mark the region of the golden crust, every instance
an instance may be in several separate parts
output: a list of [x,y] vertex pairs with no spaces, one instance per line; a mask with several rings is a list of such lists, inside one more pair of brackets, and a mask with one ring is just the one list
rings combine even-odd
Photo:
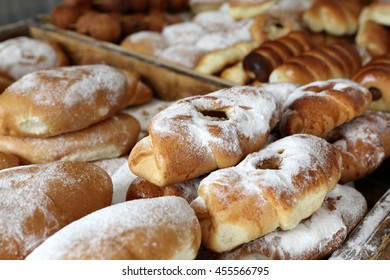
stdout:
[[112,182],[108,174],[96,165],[83,162],[57,162],[43,165],[32,165],[8,169],[1,171],[0,204],[1,220],[0,225],[1,229],[0,234],[0,259],[23,259],[37,246],[57,231],[68,224],[97,210],[110,205],[112,197]]

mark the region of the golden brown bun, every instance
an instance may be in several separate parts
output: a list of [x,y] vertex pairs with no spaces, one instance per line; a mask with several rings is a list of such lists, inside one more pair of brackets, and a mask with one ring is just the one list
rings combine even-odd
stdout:
[[229,0],[229,12],[231,16],[235,19],[251,18],[264,12],[278,1],[274,0]]
[[23,164],[40,163],[46,163],[56,161],[91,161],[117,157],[129,152],[136,142],[140,131],[140,126],[138,121],[131,116],[123,113],[118,113],[108,119],[78,131],[71,132],[47,138],[38,138],[10,136],[0,135],[0,150],[8,152],[18,156]]
[[195,178],[216,169],[235,165],[251,152],[258,150],[265,144],[270,132],[280,119],[281,107],[287,94],[296,88],[293,84],[276,84],[262,87],[239,86],[220,90],[206,95],[189,97],[175,103],[159,113],[150,121],[148,129],[149,135],[138,142],[132,150],[129,157],[129,167],[134,174],[144,178],[150,182],[161,187]]
[[303,20],[312,32],[326,32],[330,34],[339,36],[344,35],[350,35],[355,34],[358,28],[359,15],[364,6],[357,1],[349,0],[342,1],[342,2],[334,0],[318,0],[308,9],[303,13]]
[[220,77],[220,78],[229,82],[235,85],[244,85],[249,84],[250,80],[250,79],[245,70],[244,69],[242,62],[241,61],[231,66],[226,68],[221,72]]
[[160,187],[149,182],[141,177],[137,177],[130,185],[127,192],[126,196],[126,200],[132,200],[137,199],[150,198],[164,196],[178,196],[183,198],[189,203],[197,197],[197,192],[201,178],[197,178],[189,180],[184,182],[171,185],[164,187]]
[[340,183],[344,183],[361,179],[376,170],[386,158],[390,157],[390,113],[369,111],[364,114],[336,128],[323,136],[334,145],[340,152],[343,158],[343,170]]
[[0,172],[0,211],[1,215],[0,226],[0,259],[24,259],[32,250],[57,231],[68,224],[85,216],[97,210],[110,205],[112,197],[112,184],[111,179],[105,171],[93,164],[78,162],[57,162],[43,165],[31,165],[6,169]]
[[123,74],[125,75],[127,82],[127,90],[130,96],[131,96],[128,100],[126,107],[140,105],[151,102],[153,97],[153,93],[150,87],[143,82],[140,74],[126,69],[120,69]]
[[252,51],[244,57],[243,62],[244,69],[246,70],[248,76],[261,82],[267,82],[270,74],[277,66],[281,64],[289,58],[300,54],[308,50],[314,46],[309,34],[301,31],[294,31],[287,34],[287,35],[275,40],[268,40]]
[[14,155],[11,154],[6,152],[0,151],[0,170],[12,167],[18,166],[20,165],[20,161],[19,158]]
[[162,197],[129,201],[110,206],[95,212],[67,226],[48,239],[28,256],[26,260],[41,260],[57,259],[62,260],[66,259],[103,260],[125,259],[130,260],[147,260],[194,259],[199,251],[201,235],[199,223],[193,211],[189,205],[183,198],[172,196]]
[[341,185],[337,185],[326,197],[322,205],[312,216],[298,224],[296,228],[285,231],[274,231],[260,238],[245,244],[233,250],[219,256],[218,259],[272,259],[303,260],[324,259],[337,249],[343,245],[348,235],[362,219],[367,211],[367,203],[363,195],[352,187]]
[[63,3],[67,5],[74,6],[86,9],[88,9],[92,8],[93,2],[96,0],[64,0]]
[[372,110],[381,111],[385,111],[390,112],[390,86],[389,88],[390,80],[390,54],[385,55],[374,59],[360,69],[352,78],[353,80],[369,89],[372,95],[372,102],[369,108]]
[[301,54],[291,58],[274,69],[269,77],[269,82],[290,82],[304,85],[305,84],[315,81],[320,81],[337,78],[350,78],[361,66],[361,58],[357,50],[353,45],[346,42],[337,42],[332,44],[311,49]]
[[10,79],[17,80],[28,73],[53,67],[66,66],[69,62],[67,57],[57,43],[51,40],[44,40],[22,36],[6,40],[0,43],[0,78],[3,77]]
[[0,96],[0,134],[5,135],[40,137],[48,137],[79,130],[106,119],[112,116],[120,110],[127,106],[138,88],[136,76],[132,81],[135,83],[129,84],[130,79],[118,69],[105,65],[85,65],[83,66],[75,66],[55,68],[48,70],[37,71],[26,75],[11,85]]
[[353,81],[346,79],[336,79],[332,80],[313,82],[299,88],[289,95],[284,106],[282,117],[280,124],[280,133],[285,136],[300,133],[305,133],[320,136],[338,126],[362,114],[367,110],[372,98],[370,92],[364,87]]
[[70,5],[64,4],[59,4],[54,7],[51,11],[51,23],[60,28],[67,29],[73,29],[78,19],[85,11],[81,8],[77,6]]
[[315,136],[304,134],[285,137],[270,144],[258,152],[252,153],[236,166],[215,171],[201,181],[198,191],[198,196],[191,204],[200,222],[202,230],[202,245],[214,252],[225,252],[245,243],[258,238],[278,228],[285,230],[292,229],[298,225],[300,221],[312,215],[321,205],[325,197],[335,186],[340,177],[342,166],[341,156],[335,148],[324,140]]

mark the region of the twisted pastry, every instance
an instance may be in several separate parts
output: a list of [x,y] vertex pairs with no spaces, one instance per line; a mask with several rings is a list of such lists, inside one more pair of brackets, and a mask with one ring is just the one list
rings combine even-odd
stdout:
[[303,22],[314,32],[320,32],[324,31],[330,34],[339,36],[344,35],[351,35],[357,32],[359,17],[360,13],[364,6],[358,1],[342,1],[342,2],[334,0],[318,0],[308,9],[303,13]]
[[248,76],[261,82],[267,82],[270,74],[276,67],[291,57],[302,53],[313,47],[313,44],[308,34],[304,32],[294,31],[287,35],[275,40],[269,40],[265,42],[245,56],[243,60],[243,66]]
[[260,237],[280,227],[282,230],[292,229],[297,226],[299,222],[313,214],[321,205],[327,193],[333,189],[340,177],[342,165],[341,156],[333,146],[321,138],[305,134],[300,134],[282,138],[270,144],[258,152],[250,154],[240,163],[234,167],[214,171],[202,181],[198,190],[198,196],[191,204],[200,222],[202,229],[202,244],[208,249],[215,252],[223,252]]
[[324,45],[324,46],[309,50],[299,55],[293,57],[288,60],[273,70],[269,78],[269,82],[291,82],[299,84],[306,84],[311,82],[339,78],[349,78],[361,67],[361,58],[356,48],[351,44],[344,42],[337,42],[330,45]]
[[361,116],[357,117],[351,121],[342,125],[327,133],[324,137],[338,149],[343,159],[343,171],[340,179],[340,183],[344,183],[357,180],[366,176],[378,168],[384,160],[390,156],[390,113],[369,111]]
[[218,259],[284,259],[297,260],[320,259],[326,258],[334,251],[343,245],[348,235],[362,219],[367,211],[367,203],[363,195],[353,188],[345,185],[337,185],[326,197],[324,202],[320,208],[309,218],[301,222],[296,228],[286,231],[274,231],[260,238],[245,244],[233,250],[218,256]]
[[297,133],[306,133],[318,136],[322,136],[325,133],[342,124],[351,120],[357,116],[362,115],[368,108],[371,102],[371,94],[366,88],[357,83],[347,79],[335,79],[333,80],[313,82],[304,86],[297,88],[293,93],[289,95],[284,106],[282,118],[280,125],[280,131],[282,135],[289,135]]
[[192,179],[216,169],[234,165],[243,159],[246,155],[259,149],[265,144],[270,132],[280,119],[282,105],[286,97],[296,86],[292,84],[273,84],[261,87],[239,86],[220,90],[206,95],[190,97],[181,100],[162,111],[153,118],[148,127],[149,135],[138,142],[132,150],[129,157],[129,167],[134,174],[141,177],[158,186],[164,186]]
[[360,69],[352,78],[356,82],[361,84],[367,88],[368,88],[372,95],[372,102],[369,108],[373,110],[380,111],[386,111],[390,112],[390,86],[389,88],[390,80],[390,54],[385,55],[374,59]]

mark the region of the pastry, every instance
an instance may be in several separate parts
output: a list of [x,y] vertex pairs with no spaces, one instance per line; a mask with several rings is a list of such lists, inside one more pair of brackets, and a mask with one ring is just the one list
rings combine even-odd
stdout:
[[236,19],[249,18],[253,17],[260,14],[264,12],[278,1],[274,0],[229,0],[229,12],[232,17]]
[[116,259],[129,260],[147,260],[194,259],[199,249],[201,233],[199,224],[193,211],[183,198],[172,196],[134,200],[110,206],[95,212],[71,224],[59,231],[33,251],[26,259],[31,260],[55,260],[112,260]]
[[0,172],[0,212],[1,216],[0,225],[0,259],[23,259],[47,238],[68,224],[110,204],[112,197],[112,181],[105,171],[93,164],[82,162],[56,162],[42,165],[30,165],[5,169]]
[[48,137],[82,129],[108,118],[127,106],[139,89],[139,84],[138,76],[129,77],[130,72],[123,73],[118,69],[105,65],[82,65],[56,68],[38,71],[26,75],[10,86],[0,96],[0,134],[24,137]]
[[294,229],[302,220],[311,216],[322,204],[326,195],[334,188],[340,178],[342,167],[342,159],[336,148],[321,138],[306,134],[298,134],[291,136],[285,137],[270,144],[258,151],[250,154],[236,166],[214,171],[201,181],[198,191],[198,196],[191,204],[200,222],[202,230],[202,245],[211,251],[219,253],[234,249],[238,246],[256,239],[277,229],[288,230]]
[[0,170],[1,170],[12,167],[18,166],[20,165],[20,161],[19,158],[14,155],[11,154],[6,152],[0,151]]
[[295,89],[295,85],[289,84],[275,84],[262,87],[239,86],[221,90],[204,95],[185,98],[175,103],[159,113],[151,120],[148,129],[149,135],[138,142],[132,150],[129,157],[129,166],[134,174],[141,177],[158,186],[165,186],[195,178],[218,168],[233,166],[243,159],[247,154],[259,150],[265,143],[272,128],[280,121],[281,107],[288,93]]
[[56,161],[91,161],[114,158],[128,153],[135,144],[138,139],[140,131],[140,126],[137,120],[131,116],[123,113],[118,113],[108,119],[95,124],[80,130],[59,135],[45,138],[22,137],[6,135],[0,135],[0,151],[4,151],[13,154],[18,157],[23,164],[42,163],[46,163]]
[[285,136],[297,133],[305,133],[320,136],[338,126],[349,121],[362,114],[368,109],[372,98],[370,92],[364,87],[359,84],[348,79],[334,79],[330,80],[313,82],[298,88],[288,96],[283,108],[282,117],[279,128],[281,134]]

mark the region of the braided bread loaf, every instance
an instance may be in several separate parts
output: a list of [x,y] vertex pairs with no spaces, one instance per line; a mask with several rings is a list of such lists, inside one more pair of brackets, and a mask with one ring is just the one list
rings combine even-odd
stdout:
[[371,94],[366,88],[357,83],[347,79],[334,79],[332,80],[313,82],[298,88],[291,94],[288,97],[284,106],[282,118],[280,125],[280,131],[282,135],[289,135],[297,133],[305,133],[320,136],[338,126],[364,113],[368,108],[371,102]]
[[269,82],[291,82],[299,84],[306,84],[311,82],[339,78],[350,78],[361,66],[361,58],[356,48],[351,44],[344,42],[336,42],[336,43],[312,49],[291,58],[273,70],[269,78]]
[[259,149],[265,144],[271,130],[280,121],[281,108],[287,95],[297,87],[292,84],[271,84],[263,87],[240,86],[220,90],[206,95],[189,97],[179,101],[157,114],[151,121],[148,128],[149,135],[138,142],[132,150],[129,157],[129,167],[134,174],[141,177],[158,186],[164,186],[192,179],[216,169],[234,165],[243,159],[246,155]]
[[287,35],[275,40],[270,40],[265,42],[250,52],[243,60],[243,66],[248,76],[261,82],[267,82],[270,74],[276,67],[291,57],[303,53],[314,46],[307,33],[298,31],[293,31]]
[[343,159],[343,171],[340,179],[340,183],[344,183],[361,179],[377,169],[386,158],[390,157],[390,113],[369,111],[364,114],[355,118],[351,121],[342,125],[327,133],[324,138],[331,142],[339,151]]
[[351,35],[357,32],[359,17],[360,13],[364,6],[359,1],[347,0],[342,1],[342,2],[334,0],[318,0],[308,9],[303,13],[303,21],[313,32],[320,32],[324,31],[330,34],[339,36],[344,35]]
[[355,81],[359,83],[368,88],[372,95],[372,102],[369,108],[373,110],[382,111],[386,111],[390,112],[390,54],[385,55],[374,59],[360,69],[352,78]]
[[208,249],[215,252],[223,252],[260,237],[280,227],[285,230],[294,228],[302,220],[313,214],[322,204],[325,196],[336,184],[340,177],[342,165],[341,156],[335,148],[324,140],[318,137],[305,134],[300,134],[282,138],[270,144],[258,152],[249,155],[235,167],[217,170],[202,180],[198,192],[198,196],[191,204],[200,222],[202,229],[202,244]]

